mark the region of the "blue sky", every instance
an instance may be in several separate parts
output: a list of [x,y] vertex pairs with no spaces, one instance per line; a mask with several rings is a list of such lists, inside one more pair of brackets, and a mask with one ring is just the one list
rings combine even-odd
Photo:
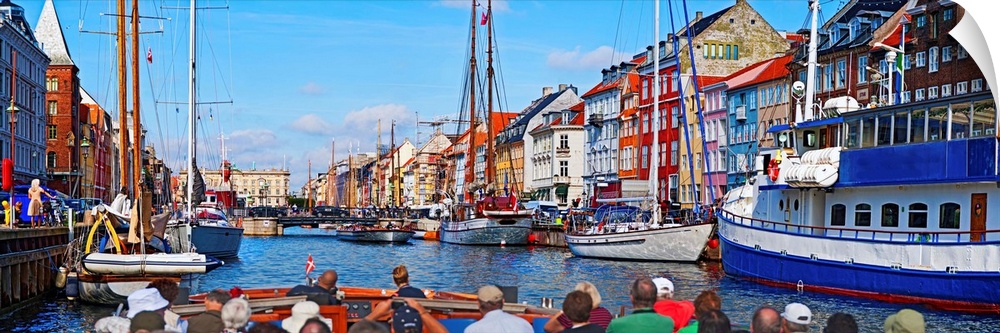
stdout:
[[[220,132],[225,132],[229,157],[240,169],[286,167],[292,172],[292,188],[299,188],[306,179],[307,161],[312,160],[314,174],[328,167],[331,159],[331,141],[336,139],[336,158],[346,158],[349,144],[361,146],[361,151],[374,151],[377,119],[383,119],[383,142],[389,142],[388,122],[397,120],[397,143],[403,137],[416,138],[416,112],[422,120],[459,111],[471,11],[470,1],[259,1],[239,0],[228,2],[229,10],[199,10],[199,101],[229,101],[233,104],[201,105],[199,165],[213,167],[220,163]],[[573,84],[582,92],[600,81],[600,70],[645,48],[652,40],[652,1],[559,0],[551,1],[494,1],[494,19],[499,62],[509,110],[520,110],[541,94],[541,87]],[[187,7],[187,0],[140,1],[141,15],[166,17],[170,20],[143,20],[141,31],[164,30],[158,34],[144,34],[140,40],[143,57],[149,48],[153,49],[153,64],[141,64],[143,121],[149,132],[149,141],[174,170],[179,170],[186,155],[186,106],[162,103],[187,101],[188,12],[168,7]],[[107,35],[79,32],[113,30],[112,4],[107,1],[55,1],[68,46],[80,71],[81,83],[108,111],[116,112],[113,40]],[[794,31],[802,27],[807,15],[806,0],[749,1],[778,30]],[[707,15],[733,4],[735,0],[689,1],[689,16],[700,10]],[[29,21],[34,25],[44,2],[21,0]],[[661,35],[671,30],[667,1],[661,1]],[[198,6],[226,6],[227,2],[203,0]],[[825,2],[826,16],[831,16],[839,2]],[[682,22],[680,9],[675,7],[676,25]],[[425,137],[432,129],[419,127]]]

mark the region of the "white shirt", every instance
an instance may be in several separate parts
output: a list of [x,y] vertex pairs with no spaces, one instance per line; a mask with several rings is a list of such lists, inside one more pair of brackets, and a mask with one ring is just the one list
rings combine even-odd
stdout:
[[498,309],[489,312],[484,315],[482,319],[472,324],[465,329],[464,333],[533,333],[534,330],[530,323],[519,317],[507,313]]

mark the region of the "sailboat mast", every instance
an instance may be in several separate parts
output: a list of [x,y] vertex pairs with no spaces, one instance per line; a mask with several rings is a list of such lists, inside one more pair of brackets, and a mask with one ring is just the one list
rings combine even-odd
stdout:
[[394,136],[395,120],[392,120],[391,124],[390,137],[390,167],[389,186],[391,190],[391,203],[394,207],[398,205],[396,193],[397,193],[398,185],[396,184],[397,168],[397,159],[396,148],[394,140]]
[[491,10],[492,0],[488,0],[486,16],[488,44],[487,51],[487,61],[488,59],[487,73],[488,93],[487,91],[488,105],[487,113],[484,120],[487,128],[487,138],[486,142],[487,146],[486,155],[485,176],[486,182],[497,182],[494,178],[494,136],[492,123],[494,82],[493,53],[492,35],[493,27],[492,11]]
[[306,205],[304,209],[308,210],[312,203],[312,194],[313,190],[311,182],[311,160],[312,159],[308,160],[307,169],[307,182],[306,186],[307,194],[307,200]]
[[[469,189],[469,185],[475,180],[474,161],[475,145],[475,135],[477,125],[475,109],[476,59],[475,47],[476,43],[476,28],[477,0],[471,0],[472,6],[471,35],[471,44],[470,42],[471,52],[469,77],[470,91],[470,112],[469,143],[468,151],[466,155],[466,179],[469,180],[465,186],[466,189]],[[470,194],[466,200],[468,202],[472,202],[472,193],[467,190]]]
[[650,152],[649,180],[650,184],[650,197],[654,199],[653,212],[651,219],[651,223],[655,225],[660,223],[659,210],[660,206],[657,200],[659,191],[658,186],[658,175],[660,147],[659,142],[659,117],[660,75],[660,55],[659,40],[660,0],[654,0],[654,41],[653,39],[654,50],[653,56],[654,62],[653,75],[653,105],[651,113],[652,121],[653,143]]
[[120,177],[120,187],[124,188],[132,186],[128,163],[129,159],[128,148],[129,146],[128,127],[127,85],[126,48],[125,40],[126,36],[126,23],[125,0],[118,0],[117,5],[117,15],[118,19],[117,26],[118,78],[119,112],[119,155],[120,163],[119,167]]
[[[328,181],[328,185],[327,198],[332,202],[331,205],[338,206],[341,204],[337,189],[337,179],[336,175],[337,165],[335,151],[335,138],[333,138],[331,146],[331,169],[327,175]],[[334,202],[334,198],[337,200]]]
[[[818,42],[817,31],[818,12],[820,8],[819,0],[810,0],[811,18],[811,25],[808,51],[807,78],[807,83],[815,81],[816,74]],[[796,119],[797,122],[808,121],[813,119],[813,108],[815,96],[815,89],[814,84],[806,84],[805,101],[805,107],[804,114],[802,119]]]
[[[143,180],[141,171],[142,165],[142,157],[143,143],[141,137],[142,133],[140,105],[139,83],[139,13],[138,0],[133,0],[132,5],[131,25],[132,31],[132,91],[133,105],[132,109],[133,137],[133,163],[132,172],[134,196],[136,199],[142,188]],[[134,205],[137,207],[141,207],[138,201]]]
[[190,0],[190,11],[189,15],[190,25],[189,60],[189,100],[188,98],[189,109],[188,113],[189,127],[188,131],[189,137],[188,153],[187,194],[187,205],[186,209],[189,214],[193,214],[193,209],[192,205],[194,190],[196,147],[196,116],[197,112],[196,107],[196,73],[195,68],[196,46],[196,0]]

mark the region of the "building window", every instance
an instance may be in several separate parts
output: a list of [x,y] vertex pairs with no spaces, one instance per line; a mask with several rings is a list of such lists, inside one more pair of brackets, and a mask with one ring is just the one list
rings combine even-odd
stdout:
[[703,55],[705,59],[708,59],[709,57],[709,50],[708,45],[704,45],[704,43],[702,47],[703,51]]
[[846,63],[846,59],[839,59],[837,62],[837,88],[840,89],[844,88],[846,86],[847,74]]
[[738,60],[739,58],[739,46],[737,45],[733,45],[733,60]]
[[946,84],[941,86],[941,97],[948,97],[952,95],[952,85],[950,84]]
[[849,40],[854,40],[859,34],[861,29],[861,25],[860,18],[855,17],[851,22],[850,25]]
[[944,62],[950,62],[952,58],[951,53],[951,46],[945,46],[941,48],[941,61]]
[[899,205],[890,203],[882,205],[881,224],[882,227],[898,227],[899,223],[898,219],[899,215]]
[[919,28],[923,27],[926,25],[927,21],[927,19],[925,15],[919,15],[915,17],[916,27]]
[[47,155],[47,162],[46,164],[48,168],[56,168],[57,154],[54,152],[48,152]]
[[983,79],[974,79],[976,80],[972,80],[972,91],[973,93],[982,91],[983,89]]
[[53,139],[57,139],[57,126],[55,125],[48,125],[48,139],[52,140]]
[[824,67],[825,76],[824,79],[824,86],[826,91],[829,91],[833,89],[833,84],[834,80],[833,73],[833,68],[830,64]]
[[927,88],[927,98],[930,99],[934,99],[938,98],[938,87],[934,86],[936,87],[931,87]]
[[641,166],[643,168],[648,168],[648,162],[649,148],[648,146],[644,146],[642,147]]
[[51,92],[58,91],[58,78],[54,77],[48,77],[46,81],[46,85],[47,91]]
[[967,81],[963,81],[956,84],[956,94],[959,95],[964,94],[968,92],[968,83]]
[[912,61],[911,55],[907,54],[903,54],[905,55],[902,55],[903,59],[903,67],[906,71],[907,70],[911,69],[911,59]]
[[716,44],[711,44],[710,51],[710,55],[712,59],[715,59],[716,57]]
[[567,134],[564,134],[560,135],[560,143],[559,148],[562,149],[569,149],[568,135]]
[[960,45],[958,46],[957,57],[959,59],[964,59],[968,57],[968,54],[965,48]]
[[871,206],[868,204],[858,204],[855,208],[855,226],[871,226]]
[[938,47],[931,47],[928,51],[929,69],[927,70],[931,73],[939,71],[938,70]]
[[943,21],[948,21],[954,18],[954,9],[952,8],[948,8],[943,11]]
[[57,101],[48,101],[48,114],[54,116],[58,114],[58,105]]
[[[675,106],[671,108],[671,112],[670,117],[673,118],[675,117],[679,119],[680,115],[679,110],[677,106]],[[677,128],[678,126],[679,121],[673,121],[671,125],[672,128]]]
[[927,228],[927,205],[922,203],[915,203],[910,205],[909,204],[908,223],[909,228]]
[[960,210],[961,210],[960,205],[953,203],[946,203],[940,205],[940,210],[939,227],[942,229],[960,229],[960,217],[961,219]]
[[926,53],[924,52],[917,52],[916,55],[916,67],[919,68],[924,67],[926,64]]
[[568,161],[559,161],[560,169],[560,176],[563,177],[568,177]]
[[726,59],[732,59],[732,45],[726,45]]
[[925,91],[922,87],[921,89],[916,89],[915,92],[915,101],[923,101],[925,98]]
[[675,141],[671,141],[671,166],[676,166],[679,156],[679,141],[673,140]]
[[857,83],[862,84],[867,82],[867,78],[866,67],[868,63],[868,59],[867,56],[859,56],[858,61],[858,74],[857,72],[858,79]]

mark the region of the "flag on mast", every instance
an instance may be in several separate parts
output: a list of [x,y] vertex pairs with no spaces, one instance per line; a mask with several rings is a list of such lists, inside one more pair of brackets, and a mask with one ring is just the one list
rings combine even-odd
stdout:
[[483,12],[481,18],[480,25],[486,25],[486,24],[488,21],[488,17],[486,12]]
[[306,265],[306,276],[308,277],[310,273],[314,270],[315,270],[315,265],[312,257],[309,253]]
[[151,48],[148,48],[146,58],[149,64],[153,62],[153,58]]

